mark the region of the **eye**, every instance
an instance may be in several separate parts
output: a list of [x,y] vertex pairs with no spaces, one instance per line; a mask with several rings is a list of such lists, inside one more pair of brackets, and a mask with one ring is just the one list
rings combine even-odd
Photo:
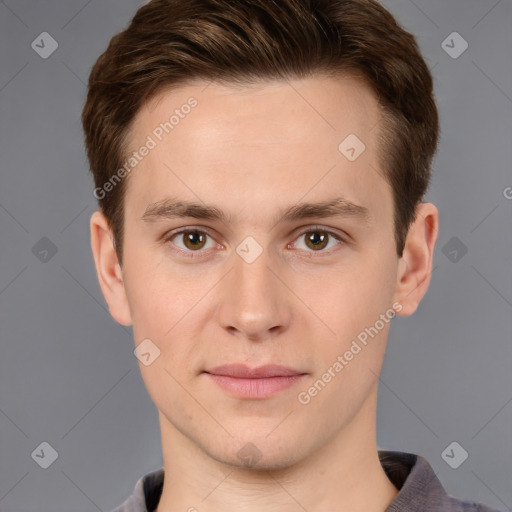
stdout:
[[[207,245],[207,239],[212,237],[204,231],[192,228],[173,233],[164,240],[167,242],[171,242],[182,252],[204,252],[203,250],[212,248],[216,245],[212,240],[209,247]],[[181,240],[182,245],[178,244]]]
[[326,252],[326,247],[339,245],[343,243],[342,237],[336,233],[320,227],[314,227],[307,230],[308,231],[303,231],[299,236],[297,240],[304,239],[304,243],[302,247],[294,242],[292,245],[295,248],[303,249],[309,252]]

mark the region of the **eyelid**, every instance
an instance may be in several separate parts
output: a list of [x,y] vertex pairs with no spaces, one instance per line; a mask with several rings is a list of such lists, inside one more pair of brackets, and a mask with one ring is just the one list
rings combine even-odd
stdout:
[[299,228],[293,232],[297,234],[293,235],[296,237],[301,236],[307,233],[315,231],[320,231],[326,233],[333,236],[341,241],[346,241],[346,237],[349,235],[342,234],[342,232],[333,228],[326,227],[321,225],[316,224],[314,225],[307,226],[303,228]]
[[171,243],[174,245],[173,251],[186,257],[191,258],[201,258],[208,254],[211,250],[202,250],[194,251],[181,249],[181,248],[176,246],[171,240],[175,237],[189,232],[196,232],[207,235],[214,240],[217,245],[223,245],[216,242],[216,241],[208,228],[200,226],[188,226],[179,228],[163,235],[161,238],[164,244]]

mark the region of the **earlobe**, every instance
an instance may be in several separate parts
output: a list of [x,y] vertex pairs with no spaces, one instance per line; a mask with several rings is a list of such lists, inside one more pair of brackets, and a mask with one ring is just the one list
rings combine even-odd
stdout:
[[95,263],[99,284],[112,316],[117,322],[123,325],[128,326],[132,325],[132,321],[131,314],[126,294],[125,284],[123,280],[123,274],[114,245],[112,232],[110,227],[108,221],[99,209],[91,215],[90,224],[91,247]]
[[404,316],[412,315],[416,310],[420,302],[428,289],[431,277],[434,251],[439,229],[439,214],[437,209],[432,203],[422,203],[417,206],[416,217],[409,230],[403,254],[399,261],[394,299],[403,305],[399,315]]

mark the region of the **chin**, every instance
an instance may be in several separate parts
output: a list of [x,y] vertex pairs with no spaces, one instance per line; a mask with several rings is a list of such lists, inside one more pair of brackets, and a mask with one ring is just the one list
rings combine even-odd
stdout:
[[273,441],[268,436],[268,431],[266,431],[259,436],[244,436],[244,439],[237,438],[232,438],[227,445],[223,447],[215,443],[212,450],[206,450],[212,458],[222,463],[245,469],[259,470],[263,471],[270,470],[278,470],[287,468],[297,463],[299,455],[298,446],[292,443],[283,447],[283,440],[276,437]]

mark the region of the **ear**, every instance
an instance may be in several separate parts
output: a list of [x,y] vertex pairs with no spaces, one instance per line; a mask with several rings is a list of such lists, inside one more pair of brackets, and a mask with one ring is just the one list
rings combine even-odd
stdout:
[[402,309],[396,313],[402,316],[408,316],[414,313],[430,285],[434,250],[438,235],[439,225],[439,214],[437,209],[432,203],[420,203],[416,210],[416,217],[409,229],[402,257],[400,258],[394,299],[402,305]]
[[128,326],[132,325],[132,320],[123,279],[122,271],[114,245],[114,238],[108,221],[101,211],[97,210],[91,217],[90,222],[91,246],[100,287],[104,297],[108,305],[110,313],[117,322],[123,325]]

